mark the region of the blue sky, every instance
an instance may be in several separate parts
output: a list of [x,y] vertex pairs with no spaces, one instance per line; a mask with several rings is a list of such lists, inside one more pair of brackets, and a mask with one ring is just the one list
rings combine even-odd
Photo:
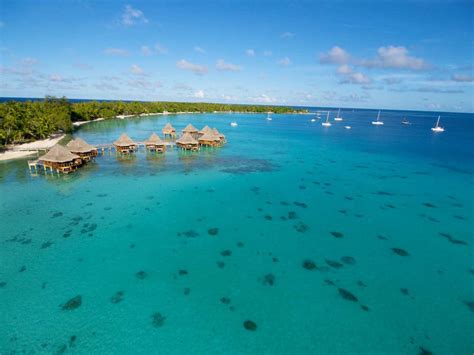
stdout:
[[45,95],[65,96],[72,98],[193,101],[318,106],[412,109],[440,111],[473,111],[474,77],[473,70],[474,57],[473,1],[184,1],[44,1],[1,0],[0,8],[0,96],[41,97]]

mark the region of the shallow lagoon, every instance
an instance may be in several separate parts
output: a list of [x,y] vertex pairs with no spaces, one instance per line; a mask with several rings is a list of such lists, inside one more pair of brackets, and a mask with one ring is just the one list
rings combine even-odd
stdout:
[[[472,352],[474,335],[473,304],[473,151],[474,125],[472,115],[453,114],[442,118],[447,132],[434,136],[429,129],[434,120],[425,113],[411,113],[412,127],[401,126],[401,112],[385,112],[385,127],[370,127],[374,111],[346,112],[346,120],[326,129],[306,115],[276,115],[270,123],[260,114],[204,114],[103,121],[84,125],[75,134],[94,144],[112,142],[122,131],[141,141],[169,121],[179,130],[190,122],[199,128],[208,123],[225,133],[229,143],[222,149],[207,149],[197,153],[168,152],[163,156],[151,156],[141,152],[134,158],[120,158],[108,153],[75,174],[65,177],[29,175],[25,160],[0,164],[0,215],[2,226],[0,257],[0,352],[75,353],[316,353],[411,353],[458,354]],[[238,121],[239,127],[229,127],[230,121]]]

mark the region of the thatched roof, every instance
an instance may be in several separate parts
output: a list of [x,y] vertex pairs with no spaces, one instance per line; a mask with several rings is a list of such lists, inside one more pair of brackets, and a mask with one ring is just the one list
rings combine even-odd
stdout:
[[117,146],[127,146],[136,145],[136,143],[132,141],[130,137],[128,137],[124,132],[113,144]]
[[69,150],[70,152],[75,153],[88,153],[97,150],[97,148],[89,144],[81,138],[76,138],[68,143],[66,146]]
[[156,133],[153,133],[149,138],[149,139],[144,142],[147,145],[165,145],[165,144],[161,139]]
[[40,161],[54,162],[57,163],[69,162],[79,158],[81,158],[77,155],[72,153],[67,149],[63,146],[57,144],[51,148],[46,154],[39,158]]
[[183,144],[198,144],[198,140],[197,142],[189,133],[184,133],[180,138],[176,140],[176,143]]
[[202,136],[198,138],[198,141],[218,141],[216,142],[220,141],[220,137],[219,137],[212,133],[212,131],[207,133],[206,133],[202,135]]
[[212,131],[212,133],[221,139],[223,139],[226,137],[215,128],[213,128]]
[[166,134],[176,132],[175,128],[169,123],[167,123],[162,130],[163,133]]
[[207,126],[205,126],[198,132],[201,134],[209,133],[213,131],[212,130],[210,127],[206,125]]
[[196,133],[198,132],[197,128],[195,128],[192,124],[188,124],[182,131],[184,133]]

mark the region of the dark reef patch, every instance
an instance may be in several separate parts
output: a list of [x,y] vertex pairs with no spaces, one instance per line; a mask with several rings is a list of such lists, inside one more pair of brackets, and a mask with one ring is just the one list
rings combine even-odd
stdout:
[[432,352],[428,350],[423,347],[420,346],[419,349],[419,355],[433,355],[433,353]]
[[257,325],[254,321],[250,320],[245,320],[247,321],[244,321],[243,325],[245,329],[251,331],[255,331],[257,329]]
[[474,312],[474,301],[464,301],[463,303],[468,307],[471,312]]
[[217,159],[217,164],[223,167],[220,171],[232,174],[243,174],[259,172],[271,172],[277,170],[278,166],[269,160],[261,159],[256,159],[241,157],[235,156],[237,157],[231,157],[221,158]]
[[338,289],[339,294],[343,299],[354,302],[358,302],[358,298],[353,294],[349,291],[345,289],[339,288]]
[[273,218],[271,215],[266,215],[263,217],[267,220],[271,221]]
[[142,280],[146,278],[148,276],[146,272],[142,270],[140,271],[139,271],[135,274],[136,278]]
[[219,262],[216,262],[217,266],[221,269],[225,267],[225,262],[221,261],[217,261]]
[[361,309],[367,312],[371,311],[370,310],[366,305],[361,305],[361,307],[360,305]]
[[55,218],[63,216],[63,213],[61,212],[54,212],[51,217],[51,218]]
[[405,257],[410,255],[406,250],[399,248],[391,248],[392,251],[397,255]]
[[343,238],[344,236],[344,234],[340,232],[335,231],[331,231],[333,232],[330,232],[333,237],[338,238]]
[[124,292],[122,291],[118,291],[110,298],[110,302],[114,304],[120,303],[123,300],[124,296]]
[[199,233],[193,230],[186,230],[188,231],[180,232],[176,235],[181,236],[183,236],[187,238],[194,238],[200,235],[199,234]]
[[187,270],[183,269],[181,269],[178,271],[178,275],[183,276],[185,276],[189,274]]
[[81,295],[77,295],[69,300],[61,306],[62,310],[73,310],[79,308],[82,304],[82,297]]
[[343,264],[337,261],[326,259],[325,260],[325,261],[330,267],[338,269],[343,267]]
[[304,223],[300,221],[300,222],[292,226],[298,233],[304,233],[308,231],[309,230],[309,226]]
[[409,295],[409,290],[406,288],[400,288],[400,292],[404,295],[410,296]]
[[354,265],[356,262],[354,257],[350,256],[344,256],[339,259],[345,264],[350,265]]
[[187,296],[188,295],[190,294],[191,290],[191,289],[187,287],[183,289],[183,294]]
[[231,299],[227,297],[221,297],[221,300],[220,298],[221,303],[225,304],[227,305],[231,303]]
[[302,202],[294,201],[293,203],[294,205],[302,208],[306,208],[308,207],[306,203]]
[[304,259],[302,263],[302,267],[307,270],[315,270],[317,267],[315,262],[309,259]]
[[218,234],[219,230],[218,228],[214,227],[209,229],[208,230],[208,234],[212,236],[216,236]]
[[151,316],[152,320],[152,324],[155,328],[159,328],[163,326],[167,317],[163,316],[160,312],[156,312]]
[[0,283],[0,288],[5,288],[7,284],[8,283],[3,281],[1,282]]
[[232,251],[228,249],[221,251],[221,253],[219,253],[223,256],[227,256],[225,257],[230,256],[232,255]]
[[53,242],[49,241],[45,242],[41,244],[41,249],[45,249],[49,247],[54,244]]
[[437,206],[431,203],[427,202],[426,202],[422,204],[424,206],[430,208],[436,208]]
[[450,243],[455,244],[463,245],[467,245],[468,243],[462,240],[456,239],[452,237],[449,233],[440,232],[439,235],[447,239]]
[[264,275],[264,276],[261,281],[263,285],[268,286],[273,286],[275,283],[275,276],[272,274],[271,273]]

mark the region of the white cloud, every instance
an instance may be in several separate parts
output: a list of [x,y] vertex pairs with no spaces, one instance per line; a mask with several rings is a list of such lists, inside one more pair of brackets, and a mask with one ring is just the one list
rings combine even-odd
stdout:
[[38,60],[36,58],[32,58],[28,57],[29,58],[23,58],[21,62],[23,64],[21,65],[28,66],[32,66],[38,63]]
[[141,47],[141,53],[145,56],[150,56],[152,54],[152,50],[149,48],[150,47],[145,45]]
[[57,82],[61,82],[65,79],[63,77],[58,74],[52,74],[49,79],[50,81]]
[[247,49],[245,52],[247,56],[252,56],[252,57],[256,55],[255,51],[252,49]]
[[339,67],[338,66],[337,73],[340,74],[348,74],[352,73],[352,69],[349,65],[345,64],[344,64]]
[[112,56],[120,56],[124,57],[129,55],[128,51],[124,49],[118,48],[107,48],[104,50],[104,54]]
[[203,90],[198,90],[198,91],[194,93],[194,97],[197,98],[204,98],[205,96],[205,94]]
[[139,66],[135,64],[133,64],[130,69],[131,73],[135,75],[143,75],[144,73],[143,69]]
[[260,103],[274,103],[277,101],[276,99],[265,94],[263,94],[253,97],[249,97],[249,100],[253,102]]
[[282,66],[289,66],[291,64],[291,60],[287,57],[285,57],[278,60],[278,64]]
[[348,52],[347,52],[342,48],[338,46],[334,46],[329,52],[321,54],[320,57],[320,63],[325,64],[339,64],[341,65],[349,63],[350,59],[350,56]]
[[472,75],[462,74],[453,74],[451,78],[453,81],[458,82],[472,82],[474,81],[474,77]]
[[158,43],[155,44],[155,49],[158,54],[166,54],[168,53],[168,49],[164,47]]
[[341,83],[358,84],[368,84],[372,82],[372,81],[369,77],[362,73],[358,72],[353,72],[355,73],[350,73],[346,75],[344,75],[344,77],[341,81]]
[[377,52],[377,58],[370,60],[362,60],[361,65],[371,68],[372,67],[388,68],[403,69],[420,70],[425,69],[429,66],[423,59],[414,57],[409,55],[409,51],[403,46],[390,46],[386,47],[380,47]]
[[223,59],[219,59],[216,64],[216,69],[220,70],[221,71],[230,71],[237,72],[241,70],[241,66],[230,63],[226,63]]
[[192,63],[184,59],[180,59],[182,60],[177,61],[176,66],[180,69],[185,70],[189,70],[198,75],[200,75],[207,74],[208,70],[207,66]]
[[206,53],[206,51],[202,48],[198,46],[195,46],[194,49],[195,52],[202,53]]
[[263,53],[263,55],[268,57],[273,55],[272,51],[268,50],[265,50]]
[[131,26],[140,23],[144,23],[144,24],[148,23],[148,19],[146,18],[141,10],[133,8],[132,6],[128,5],[126,5],[125,9],[122,15],[122,18],[121,23],[125,26]]
[[290,32],[285,32],[281,34],[280,37],[285,39],[289,39],[294,37],[295,35],[294,33]]

